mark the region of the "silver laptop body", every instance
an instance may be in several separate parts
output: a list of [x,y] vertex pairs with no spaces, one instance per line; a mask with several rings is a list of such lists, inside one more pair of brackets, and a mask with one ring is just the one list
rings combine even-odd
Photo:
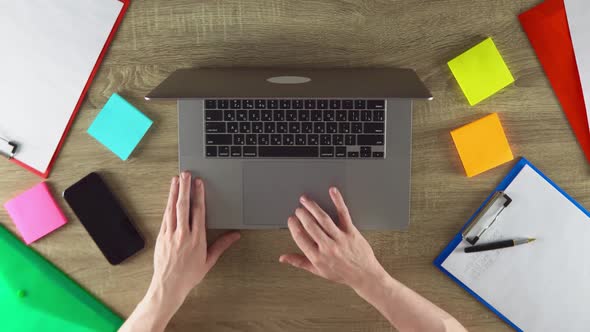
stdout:
[[208,227],[215,229],[258,229],[286,227],[287,219],[299,205],[298,200],[303,193],[316,200],[331,214],[336,215],[327,189],[334,184],[342,191],[356,225],[361,229],[405,230],[409,223],[410,200],[412,100],[433,98],[413,70],[405,69],[230,69],[185,69],[176,71],[147,95],[146,99],[165,98],[177,100],[179,127],[179,170],[188,170],[206,180]]

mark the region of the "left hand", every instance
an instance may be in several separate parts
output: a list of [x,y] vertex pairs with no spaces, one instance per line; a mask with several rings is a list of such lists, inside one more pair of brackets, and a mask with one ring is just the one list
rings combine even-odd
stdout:
[[205,219],[206,220],[205,186],[202,180],[198,178],[192,181],[190,172],[182,172],[180,179],[176,177],[172,179],[169,197],[160,232],[155,246],[154,263],[154,273],[151,288],[163,289],[166,296],[182,303],[191,290],[200,283],[215,264],[220,256],[235,242],[240,238],[240,234],[236,232],[227,233],[219,238],[209,248],[207,244]]

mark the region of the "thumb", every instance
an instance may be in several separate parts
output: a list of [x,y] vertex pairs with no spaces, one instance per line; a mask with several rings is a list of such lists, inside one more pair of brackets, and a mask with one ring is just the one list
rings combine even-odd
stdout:
[[214,266],[221,255],[233,244],[240,239],[241,236],[239,232],[230,232],[225,234],[220,237],[208,248],[207,262],[208,269],[210,269]]
[[290,265],[297,268],[305,270],[313,274],[317,275],[317,270],[309,260],[308,258],[300,254],[292,254],[280,255],[279,262]]

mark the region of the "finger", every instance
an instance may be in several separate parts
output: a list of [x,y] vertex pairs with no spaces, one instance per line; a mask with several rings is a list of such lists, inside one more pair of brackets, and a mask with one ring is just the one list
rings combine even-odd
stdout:
[[233,244],[240,239],[241,236],[239,232],[230,232],[223,235],[216,240],[208,249],[208,254],[206,263],[209,270],[214,266],[221,255]]
[[176,176],[172,178],[168,200],[166,209],[164,215],[161,231],[162,233],[170,231],[175,231],[176,227],[176,204],[178,199],[179,189],[179,178]]
[[313,257],[317,252],[317,245],[309,235],[300,222],[296,217],[290,217],[288,221],[288,227],[292,237],[299,248],[307,257]]
[[336,208],[338,215],[340,227],[345,231],[347,231],[354,227],[351,216],[350,215],[349,210],[340,191],[335,187],[331,187],[329,191],[332,200]]
[[300,200],[301,203],[310,214],[314,217],[317,222],[325,232],[327,234],[334,239],[339,235],[340,231],[331,218],[316,202],[303,195]]
[[200,177],[194,180],[192,188],[192,229],[193,235],[199,237],[203,239],[206,238],[206,227],[205,223],[206,217],[205,190],[204,183]]
[[284,264],[288,264],[294,267],[305,270],[311,273],[316,275],[318,274],[316,269],[313,265],[308,258],[300,254],[291,253],[293,254],[280,255],[279,262]]
[[319,244],[322,243],[328,243],[331,239],[331,238],[318,223],[318,221],[304,208],[297,208],[295,211],[295,215],[300,222],[303,227],[314,241]]
[[191,174],[185,170],[181,175],[180,179],[179,192],[177,204],[177,229],[183,232],[189,232],[189,225],[190,201],[191,179]]

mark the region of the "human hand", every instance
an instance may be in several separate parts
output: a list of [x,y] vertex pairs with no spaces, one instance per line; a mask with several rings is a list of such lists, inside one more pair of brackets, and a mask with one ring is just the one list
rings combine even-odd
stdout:
[[296,208],[294,216],[289,217],[288,226],[291,234],[298,247],[302,250],[303,255],[293,253],[280,256],[279,261],[307,271],[323,278],[347,285],[358,292],[370,283],[375,282],[375,278],[387,278],[388,275],[376,258],[370,245],[353,224],[350,214],[342,196],[337,188],[333,187],[328,191],[336,208],[339,221],[337,225],[332,219],[317,203],[305,196],[300,197],[302,207]]
[[235,242],[240,238],[240,234],[236,232],[227,233],[216,240],[211,246],[207,247],[206,230],[206,218],[205,189],[203,181],[198,178],[192,181],[190,172],[183,172],[180,177],[174,177],[171,184],[170,193],[161,228],[155,247],[154,260],[154,273],[150,289],[161,290],[171,306],[180,306],[191,290],[202,281],[205,276],[215,264],[220,256]]

